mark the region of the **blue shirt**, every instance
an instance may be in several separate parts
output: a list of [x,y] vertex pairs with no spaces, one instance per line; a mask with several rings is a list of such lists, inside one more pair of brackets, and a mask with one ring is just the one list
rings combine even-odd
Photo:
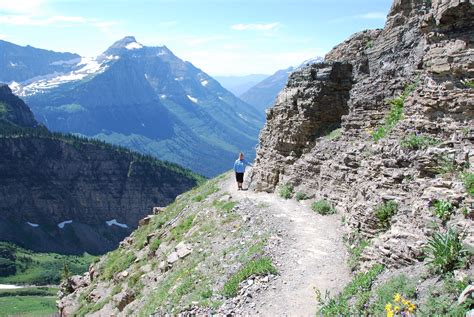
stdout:
[[237,159],[234,164],[234,171],[237,173],[244,173],[245,171],[245,165],[251,165],[247,160],[243,159],[244,160]]

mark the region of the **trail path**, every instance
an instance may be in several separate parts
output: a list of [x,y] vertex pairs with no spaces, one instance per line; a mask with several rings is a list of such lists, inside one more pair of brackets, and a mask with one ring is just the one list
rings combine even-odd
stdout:
[[[263,203],[268,206],[266,221],[264,225],[277,226],[279,232],[278,236],[282,241],[277,248],[271,250],[271,254],[275,261],[279,274],[277,278],[272,281],[269,288],[257,294],[253,299],[255,307],[245,307],[245,314],[265,316],[315,316],[317,305],[314,288],[319,289],[323,295],[326,290],[333,294],[341,290],[350,278],[345,249],[342,239],[342,231],[340,215],[321,216],[311,210],[309,201],[298,202],[293,199],[285,200],[274,194],[237,190],[233,172],[227,183],[227,190],[236,201],[247,198],[259,203]],[[248,188],[248,184],[244,184],[244,188]]]

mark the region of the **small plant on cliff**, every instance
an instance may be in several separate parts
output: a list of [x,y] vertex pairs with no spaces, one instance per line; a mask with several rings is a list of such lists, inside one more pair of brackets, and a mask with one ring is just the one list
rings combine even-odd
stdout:
[[411,134],[402,139],[403,140],[399,143],[402,147],[414,150],[423,149],[427,148],[432,145],[436,145],[440,143],[440,141],[431,137],[422,135]]
[[299,201],[308,199],[308,197],[306,193],[299,191],[295,194],[295,198],[298,202]]
[[474,173],[466,172],[461,174],[461,177],[463,181],[466,191],[472,196],[474,196]]
[[[403,275],[398,275],[391,278],[377,287],[375,291],[375,299],[372,303],[369,309],[372,316],[380,316],[385,311],[387,316],[392,316],[401,315],[403,311],[407,317],[409,312],[410,314],[414,312],[416,308],[415,304],[410,299],[415,298],[416,292],[416,279],[409,279],[407,276]],[[388,313],[392,310],[392,314]]]
[[311,207],[313,211],[314,211],[319,214],[324,215],[334,214],[336,211],[334,208],[327,200],[323,199],[312,203]]
[[316,290],[316,299],[319,303],[321,307],[318,313],[323,316],[360,316],[364,315],[365,308],[370,296],[371,289],[374,282],[378,275],[384,270],[384,266],[380,264],[376,264],[370,268],[367,272],[358,273],[347,286],[343,289],[341,293],[334,297],[331,297],[327,292],[324,297],[324,299],[319,290]]
[[292,184],[287,183],[287,184],[282,185],[279,191],[279,195],[283,198],[285,199],[289,199],[292,197],[294,188]]
[[434,215],[436,216],[444,222],[446,222],[450,218],[453,211],[453,206],[451,202],[444,200],[437,200],[433,205],[432,210]]
[[464,246],[462,241],[465,237],[465,233],[460,233],[455,229],[449,227],[445,233],[437,232],[429,239],[425,248],[425,252],[427,256],[428,262],[436,272],[445,273],[464,266],[466,257],[469,255],[469,251]]
[[273,265],[271,259],[267,257],[260,257],[262,258],[255,259],[248,262],[236,273],[224,284],[223,295],[227,297],[233,297],[237,295],[240,283],[253,275],[260,275],[277,274],[277,271]]
[[392,99],[387,100],[387,104],[391,106],[389,114],[385,117],[383,126],[379,127],[372,133],[372,137],[374,141],[378,141],[386,136],[395,126],[403,117],[403,111],[404,103],[406,99],[416,88],[418,84],[418,79],[412,83],[405,86],[403,93],[399,96]]
[[379,223],[381,228],[386,229],[390,227],[390,222],[391,218],[395,215],[398,210],[398,204],[394,201],[387,201],[377,206],[374,211],[376,217],[379,221]]
[[462,80],[461,83],[465,86],[463,87],[470,88],[474,88],[474,80],[470,79],[464,79],[466,80]]

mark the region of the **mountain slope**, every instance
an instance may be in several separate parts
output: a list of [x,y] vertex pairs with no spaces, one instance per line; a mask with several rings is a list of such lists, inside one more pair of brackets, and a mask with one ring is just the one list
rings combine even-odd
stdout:
[[122,145],[159,158],[175,162],[205,175],[214,175],[228,169],[238,150],[252,155],[258,132],[263,120],[254,108],[244,103],[227,91],[215,80],[190,63],[181,60],[165,47],[144,47],[132,37],[127,37],[115,43],[102,55],[90,61],[83,69],[94,69],[93,73],[80,70],[54,78],[35,82],[16,88],[28,102],[38,119],[53,131],[72,132]]
[[115,247],[120,240],[131,232],[138,224],[138,220],[150,211],[153,206],[168,204],[180,193],[196,185],[200,178],[190,172],[172,164],[158,161],[120,148],[71,136],[51,133],[43,127],[38,127],[27,107],[18,97],[14,96],[6,85],[1,85],[0,90],[0,104],[13,112],[23,112],[24,116],[8,126],[10,121],[3,121],[0,132],[0,218],[0,240],[9,241],[36,251],[49,251],[63,253],[81,253],[85,251],[94,254],[102,253]]
[[0,40],[0,82],[22,82],[37,77],[48,75],[55,73],[61,73],[69,71],[73,66],[79,62],[80,56],[76,54],[68,53],[60,53],[52,51],[40,49],[29,46],[24,47]]

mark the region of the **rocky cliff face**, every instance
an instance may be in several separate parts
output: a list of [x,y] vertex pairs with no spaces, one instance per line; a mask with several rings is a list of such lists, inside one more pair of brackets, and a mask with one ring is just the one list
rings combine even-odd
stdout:
[[2,126],[0,130],[0,222],[0,240],[13,242],[33,250],[66,253],[102,253],[113,248],[138,225],[138,220],[150,211],[153,206],[168,204],[179,194],[196,185],[198,177],[174,165],[165,163],[98,142],[93,143],[83,139],[50,133],[45,128],[35,128],[37,124],[28,107],[5,86],[0,88],[0,105],[6,105],[9,120],[2,123],[14,125],[12,130]]
[[[345,217],[350,235],[371,239],[372,245],[361,254],[366,266],[378,262],[397,267],[413,264],[419,260],[426,240],[433,232],[428,223],[441,221],[433,216],[432,207],[438,201],[450,201],[456,210],[473,215],[473,198],[464,189],[459,173],[472,171],[473,160],[474,93],[472,79],[474,74],[473,21],[474,6],[471,1],[437,1],[403,0],[394,2],[383,30],[364,31],[356,34],[327,54],[325,63],[311,65],[292,74],[286,87],[280,94],[274,106],[267,113],[267,122],[260,135],[260,146],[253,175],[254,186],[257,190],[272,191],[287,182],[318,199],[323,198],[332,202]],[[388,200],[398,203],[398,211],[391,220],[390,229],[382,228],[373,210]],[[450,218],[447,225],[467,228],[468,234],[467,243],[474,243],[473,222],[457,211]],[[427,146],[407,144],[436,139]],[[338,126],[342,128],[324,137],[323,133]]]

